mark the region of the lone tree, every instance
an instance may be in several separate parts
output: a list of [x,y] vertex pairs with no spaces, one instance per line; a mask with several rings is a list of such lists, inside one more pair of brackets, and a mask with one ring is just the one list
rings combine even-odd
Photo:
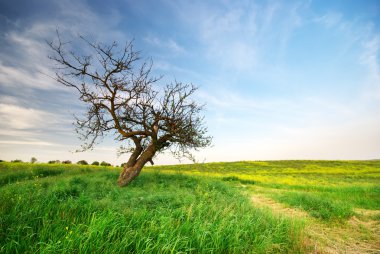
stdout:
[[33,165],[35,162],[37,162],[37,158],[33,157],[32,157],[30,161]]
[[63,42],[57,31],[57,38],[49,44],[53,54],[49,57],[55,64],[56,73],[54,79],[65,86],[75,89],[79,94],[79,99],[88,105],[87,111],[82,118],[76,118],[76,130],[83,142],[81,151],[92,149],[99,139],[106,135],[111,133],[117,141],[121,142],[119,154],[130,153],[129,160],[125,163],[118,180],[119,186],[125,186],[138,176],[145,164],[149,161],[153,166],[153,159],[155,155],[169,149],[176,157],[191,156],[190,151],[209,146],[211,139],[203,122],[203,118],[200,114],[204,107],[190,98],[197,89],[194,85],[175,81],[171,84],[159,85],[160,77],[154,77],[151,73],[152,61],[145,61],[140,58],[140,52],[133,49],[133,40],[120,47],[115,41],[111,44],[93,43],[81,36],[79,41],[85,45],[85,51],[75,51],[72,42]]

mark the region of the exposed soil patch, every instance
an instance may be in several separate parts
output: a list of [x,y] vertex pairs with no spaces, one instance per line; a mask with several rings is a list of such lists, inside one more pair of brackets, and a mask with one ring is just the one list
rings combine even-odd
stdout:
[[352,217],[347,223],[334,223],[328,224],[316,219],[312,217],[306,212],[302,210],[288,207],[269,198],[262,195],[254,195],[251,199],[253,203],[256,207],[271,209],[272,212],[277,215],[290,217],[296,219],[302,219],[306,221],[305,236],[304,242],[309,253],[325,253],[329,254],[344,253],[351,254],[364,253],[371,254],[380,253],[380,221],[372,218],[379,215],[380,211],[357,209],[355,211],[357,215]]

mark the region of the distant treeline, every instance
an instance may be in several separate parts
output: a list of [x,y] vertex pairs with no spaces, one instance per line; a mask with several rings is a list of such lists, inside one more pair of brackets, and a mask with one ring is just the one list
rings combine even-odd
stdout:
[[[50,164],[73,164],[72,161],[68,160],[51,160],[46,163]],[[90,164],[92,165],[99,166],[112,166],[112,164],[105,161],[103,161],[99,163],[98,161],[95,161]],[[86,160],[80,160],[75,164],[82,165],[90,165]],[[20,159],[14,159],[16,160],[11,160],[12,163],[20,163],[24,162]],[[37,160],[35,157],[32,157],[30,161],[30,163],[34,163],[38,161]],[[0,162],[7,162],[4,160],[0,160]],[[122,167],[123,165],[124,164],[120,165]]]

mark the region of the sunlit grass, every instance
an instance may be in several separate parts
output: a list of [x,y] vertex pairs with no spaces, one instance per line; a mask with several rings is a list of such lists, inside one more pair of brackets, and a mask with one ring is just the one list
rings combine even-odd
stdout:
[[[250,201],[250,195],[261,194],[292,207],[302,209],[318,220],[343,222],[355,214],[356,208],[380,210],[380,161],[269,161],[265,162],[240,162],[146,167],[141,175],[127,188],[119,188],[115,183],[121,168],[54,164],[0,163],[0,253],[40,252],[45,253],[91,253],[95,252],[116,253],[142,252],[159,253],[177,252],[210,253],[301,253],[306,251],[302,245],[302,222],[274,215],[267,210],[258,209]],[[373,218],[378,221],[376,213]]]
[[295,192],[290,192],[278,194],[271,196],[280,202],[288,204],[291,206],[299,208],[304,210],[308,212],[311,216],[325,220],[329,221],[334,220],[344,220],[349,218],[354,215],[353,207],[348,203],[329,198],[323,195],[320,195],[317,193]]
[[[158,172],[143,172],[128,188],[120,188],[115,184],[119,171],[96,167],[43,165],[27,166],[26,164],[16,166],[3,164],[0,173],[6,184],[1,187],[0,198],[0,252],[9,253],[39,252],[46,253],[147,253],[189,252],[198,253],[223,253],[227,252],[244,253],[302,253],[301,236],[302,224],[293,222],[288,219],[277,217],[254,208],[249,202],[249,198],[228,182],[179,174],[162,174]],[[14,177],[15,174],[21,174],[23,165],[27,177]],[[45,169],[45,174],[41,177],[35,172]]]
[[199,175],[214,177],[227,177],[236,176],[242,179],[249,180],[253,180],[259,183],[267,184],[300,185],[308,186],[312,185],[325,186],[341,186],[343,185],[352,186],[352,184],[371,185],[374,183],[380,183],[380,161],[269,161],[267,162],[242,162],[220,163],[195,164],[175,166],[163,166],[151,167],[154,169],[170,173],[179,171],[184,174]]
[[248,187],[252,193],[259,192],[279,201],[294,207],[300,208],[323,220],[340,220],[349,218],[353,213],[353,208],[374,209],[380,209],[380,161],[267,161],[263,162],[248,162],[216,163],[174,166],[155,167],[149,170],[158,170],[162,172],[171,173],[180,171],[185,174],[220,178],[224,181],[234,182]]

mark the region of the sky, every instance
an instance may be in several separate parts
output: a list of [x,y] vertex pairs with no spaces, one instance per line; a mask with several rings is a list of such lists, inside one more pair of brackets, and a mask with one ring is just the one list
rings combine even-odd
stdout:
[[[136,1],[120,0],[111,1],[59,0],[0,0],[0,160],[21,159],[28,162],[34,156],[41,162],[52,160],[68,160],[107,161],[117,165],[127,160],[127,155],[117,157],[116,150],[120,144],[108,137],[92,151],[74,153],[81,143],[73,129],[74,114],[79,116],[86,111],[74,91],[57,83],[47,76],[53,74],[52,63],[47,56],[51,54],[46,42],[54,39],[57,27],[65,38],[74,38],[79,34],[91,40],[106,43],[134,40],[134,46],[146,59],[153,58],[153,73],[165,75],[161,82],[182,81],[200,86],[194,98],[201,103],[206,103],[205,122],[213,139],[212,146],[194,153],[199,162],[257,160],[306,159],[338,160],[367,159],[380,159],[380,0],[340,1],[315,0],[305,1],[191,1],[179,0]],[[180,162],[167,153],[155,158],[157,164],[175,164]]]

